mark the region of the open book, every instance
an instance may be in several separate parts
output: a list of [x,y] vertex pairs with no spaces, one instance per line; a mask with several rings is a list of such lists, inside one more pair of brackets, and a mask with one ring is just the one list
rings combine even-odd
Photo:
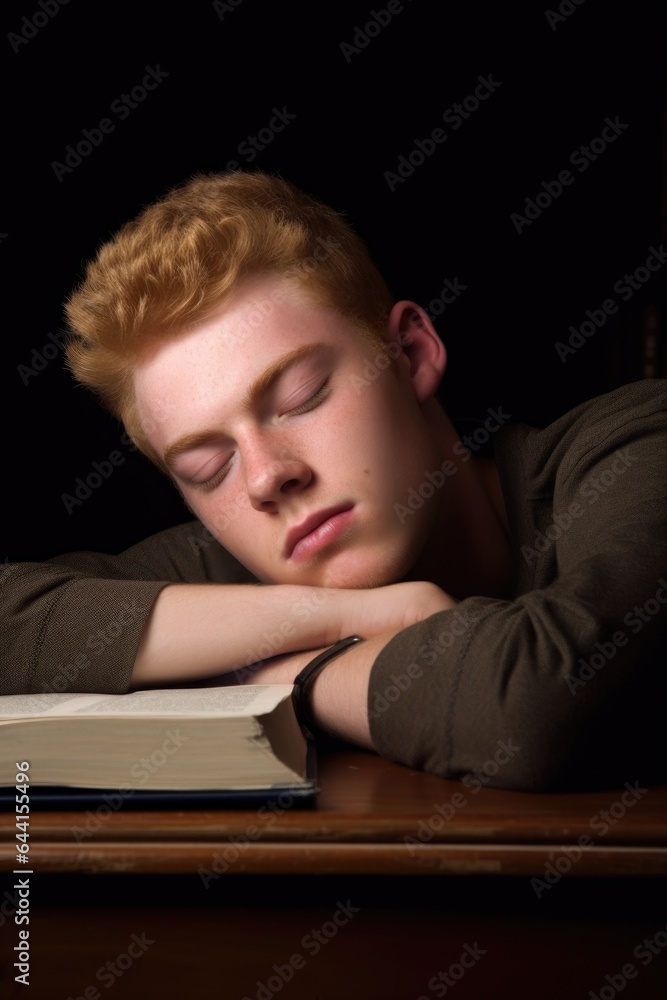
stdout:
[[0,786],[15,786],[16,764],[27,761],[30,787],[41,786],[115,790],[128,798],[134,791],[233,792],[287,788],[304,795],[315,790],[307,772],[309,744],[298,725],[292,703],[292,685],[268,685],[145,690],[123,695],[76,694],[12,695],[0,698]]

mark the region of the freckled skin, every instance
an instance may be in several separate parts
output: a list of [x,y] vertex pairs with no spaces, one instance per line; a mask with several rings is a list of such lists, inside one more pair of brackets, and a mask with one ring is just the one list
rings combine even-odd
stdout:
[[[353,587],[377,586],[401,580],[415,563],[433,527],[437,509],[427,504],[416,516],[401,524],[393,506],[404,502],[410,487],[422,480],[424,468],[434,468],[441,461],[420,401],[416,398],[407,363],[379,372],[374,380],[363,379],[364,367],[378,352],[337,312],[314,303],[305,292],[275,275],[250,278],[215,317],[143,357],[134,375],[139,414],[158,453],[183,436],[208,431],[219,434],[219,441],[183,458],[174,477],[190,508],[228,550],[264,582]],[[286,533],[313,513],[345,502],[354,504],[354,518],[345,534],[308,562],[296,563],[285,557]],[[315,342],[324,344],[331,354],[323,365],[297,365],[259,409],[246,413],[242,405],[247,387],[274,361],[298,347]],[[322,377],[329,379],[330,393],[308,412],[290,415],[288,408],[319,386]],[[225,479],[208,493],[188,480],[222,464],[222,458],[230,463]],[[279,286],[284,294],[260,327],[247,321],[258,300],[270,299]],[[235,331],[251,328],[251,335],[239,344]],[[167,398],[171,406],[159,406]]]

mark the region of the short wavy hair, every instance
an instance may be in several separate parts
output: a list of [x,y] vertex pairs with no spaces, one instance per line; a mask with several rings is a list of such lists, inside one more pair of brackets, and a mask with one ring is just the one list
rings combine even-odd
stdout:
[[87,266],[85,278],[64,306],[70,327],[67,349],[68,365],[77,379],[96,393],[103,405],[122,421],[134,442],[157,464],[161,464],[139,422],[131,377],[140,352],[147,344],[163,342],[208,319],[248,276],[266,273],[290,277],[302,284],[319,304],[334,307],[357,326],[373,345],[386,342],[386,322],[394,300],[364,244],[340,214],[283,179],[261,172],[237,172],[196,176],[144,210],[116,234]]

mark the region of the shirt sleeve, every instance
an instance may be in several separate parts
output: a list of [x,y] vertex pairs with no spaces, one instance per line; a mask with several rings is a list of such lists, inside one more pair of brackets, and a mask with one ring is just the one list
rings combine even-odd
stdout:
[[3,647],[0,694],[73,691],[109,693],[123,693],[128,690],[136,653],[147,620],[158,593],[170,583],[251,583],[257,580],[215,540],[200,522],[190,522],[155,535],[118,555],[84,552],[59,556],[44,563],[6,564],[2,569],[1,584]]
[[533,580],[532,587],[511,601],[475,596],[396,635],[377,658],[371,674],[368,705],[372,740],[381,754],[411,766],[465,782],[532,791],[601,787],[628,780],[665,781],[667,762],[664,713],[667,702],[666,666],[667,586],[667,433],[663,401],[601,417],[589,431],[572,423],[548,492],[543,468],[550,461],[548,449],[542,448],[543,461],[530,464],[539,469],[538,486],[530,495],[532,535],[514,539],[517,557]]

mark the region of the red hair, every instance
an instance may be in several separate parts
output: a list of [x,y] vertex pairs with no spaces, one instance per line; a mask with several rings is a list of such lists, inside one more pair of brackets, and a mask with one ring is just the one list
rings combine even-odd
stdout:
[[166,340],[209,318],[249,275],[268,273],[289,276],[301,283],[319,303],[336,309],[354,322],[372,343],[384,343],[387,318],[394,302],[365,245],[338,213],[286,181],[262,172],[236,172],[209,176],[198,175],[144,210],[136,219],[126,224],[87,267],[85,280],[73,293],[65,307],[71,330],[66,357],[76,378],[95,392],[107,408],[122,421],[135,443],[155,461],[159,461],[139,425],[131,376],[140,351],[148,344]]

